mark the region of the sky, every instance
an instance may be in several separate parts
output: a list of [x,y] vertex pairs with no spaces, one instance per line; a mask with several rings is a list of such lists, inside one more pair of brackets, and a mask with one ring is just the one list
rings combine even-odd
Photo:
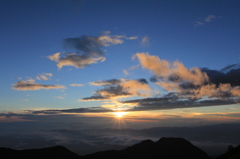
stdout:
[[[51,143],[45,143],[41,146],[56,143],[64,143],[75,150],[72,141],[77,139],[66,135],[70,132],[78,134],[84,134],[85,140],[80,142],[91,146],[95,144],[94,152],[100,149],[95,142],[123,146],[122,141],[133,141],[128,144],[135,143],[145,138],[142,134],[137,138],[132,135],[112,132],[106,140],[106,131],[103,136],[97,138],[93,130],[98,131],[102,128],[117,129],[126,128],[135,130],[148,129],[155,127],[200,127],[205,130],[206,126],[217,124],[238,124],[240,120],[240,76],[239,51],[240,31],[239,10],[240,2],[236,0],[203,0],[199,1],[185,0],[181,1],[177,0],[64,0],[1,0],[0,5],[0,43],[1,49],[0,68],[1,75],[0,82],[0,125],[5,130],[0,134],[7,140],[0,145],[11,146],[15,144],[6,145],[14,135],[7,138],[3,135],[15,134],[24,136],[30,132],[35,138],[54,139]],[[230,141],[213,141],[215,146],[224,142],[223,146],[229,143],[236,144],[238,140],[231,139]],[[86,137],[86,133],[93,132],[92,137]],[[154,137],[148,134],[148,137],[155,139],[160,137]],[[198,138],[190,138],[194,142]],[[93,152],[88,150],[80,153]],[[179,135],[177,130],[173,135]]]

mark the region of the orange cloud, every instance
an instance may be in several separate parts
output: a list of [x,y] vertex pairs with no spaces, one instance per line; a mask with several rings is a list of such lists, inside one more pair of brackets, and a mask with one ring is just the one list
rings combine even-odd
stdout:
[[240,87],[238,86],[234,88],[230,91],[233,96],[240,96]]
[[157,76],[166,77],[170,75],[170,66],[169,62],[165,60],[161,60],[159,57],[150,55],[151,54],[145,53],[138,53],[134,55],[133,58],[138,58],[140,63],[142,67],[142,68],[147,69],[148,69],[156,74]]
[[142,68],[147,69],[151,71],[159,78],[161,78],[166,81],[167,80],[168,82],[170,77],[171,78],[175,80],[173,81],[179,83],[185,81],[193,83],[195,85],[199,85],[209,80],[207,74],[203,72],[198,68],[194,67],[195,68],[188,69],[180,62],[176,61],[172,64],[165,60],[161,60],[159,57],[150,55],[151,54],[145,53],[138,53],[133,57],[137,57],[142,67]]
[[60,58],[60,54],[62,53],[55,53],[55,54],[48,56],[47,57],[51,60],[57,62],[58,62]]
[[122,86],[124,90],[127,90],[130,94],[138,96],[142,96],[147,97],[151,95],[151,89],[148,84],[140,82],[136,80],[130,80],[125,82],[119,85]]

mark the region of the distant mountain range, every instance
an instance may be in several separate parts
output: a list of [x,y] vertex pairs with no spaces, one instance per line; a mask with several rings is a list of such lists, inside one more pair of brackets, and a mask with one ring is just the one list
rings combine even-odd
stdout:
[[[15,150],[7,148],[0,148],[1,158],[5,159],[13,159],[17,158],[30,159],[62,159],[60,158],[69,159],[127,159],[158,159],[212,159],[205,152],[193,145],[188,141],[182,138],[164,138],[159,139],[156,143],[150,140],[145,140],[139,143],[125,149],[117,151],[118,150],[113,150],[103,151],[83,156],[80,156],[74,153],[62,146],[58,146],[47,148],[40,149],[22,150]],[[218,157],[217,159],[240,159],[240,146],[236,147],[237,148],[230,147],[228,152]],[[234,156],[236,158],[230,158]]]

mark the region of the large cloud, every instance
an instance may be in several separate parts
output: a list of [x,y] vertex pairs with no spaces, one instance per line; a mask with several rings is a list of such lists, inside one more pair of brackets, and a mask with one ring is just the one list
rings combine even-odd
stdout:
[[47,57],[53,61],[57,62],[57,64],[58,68],[62,68],[64,66],[73,66],[77,68],[83,68],[94,63],[102,62],[106,60],[104,56],[105,54],[101,49],[103,48],[101,47],[106,47],[112,45],[121,44],[125,41],[122,39],[137,39],[133,37],[128,37],[121,35],[110,35],[109,36],[110,32],[105,32],[105,35],[99,36],[93,37],[95,36],[87,36],[87,35],[76,38],[68,38],[64,40],[64,46],[69,49],[73,49],[75,53],[56,53]]
[[184,107],[191,107],[206,106],[238,103],[240,100],[240,75],[239,77],[240,69],[240,65],[236,64],[230,65],[219,71],[215,70],[205,69],[207,68],[201,69],[195,67],[188,69],[182,63],[178,61],[171,63],[166,60],[163,60],[156,56],[153,56],[147,53],[138,53],[133,57],[138,59],[143,69],[148,69],[155,74],[149,80],[160,86],[165,90],[167,94],[157,98],[149,98],[134,100],[122,101],[121,103],[128,105],[135,106],[134,110],[139,109],[168,109]]
[[19,90],[33,90],[48,89],[66,89],[66,87],[62,85],[46,85],[35,83],[30,82],[26,81],[18,81],[17,83],[13,84],[13,85],[12,89]]
[[150,55],[151,54],[145,53],[137,53],[134,57],[138,58],[139,61],[142,67],[142,68],[147,69],[151,71],[155,74],[155,76],[164,80],[165,81],[173,81],[176,83],[189,82],[194,84],[195,85],[200,85],[207,81],[208,81],[208,76],[198,68],[195,67],[190,69],[187,69],[181,62],[177,61],[176,61],[172,64],[169,62],[165,60],[161,60],[159,57]]

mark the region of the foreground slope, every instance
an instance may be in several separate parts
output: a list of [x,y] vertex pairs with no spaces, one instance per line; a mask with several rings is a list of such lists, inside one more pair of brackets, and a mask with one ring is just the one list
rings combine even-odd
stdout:
[[57,146],[53,147],[40,149],[20,150],[16,150],[5,148],[0,148],[0,153],[3,158],[10,159],[20,158],[21,159],[65,159],[81,159],[81,157],[62,146]]

